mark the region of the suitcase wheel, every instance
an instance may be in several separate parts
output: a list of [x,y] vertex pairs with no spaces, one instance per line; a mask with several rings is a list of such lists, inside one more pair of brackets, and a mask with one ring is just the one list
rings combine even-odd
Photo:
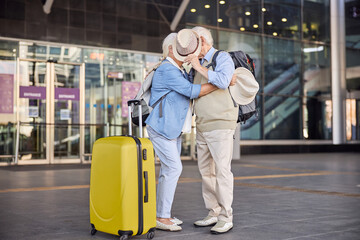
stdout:
[[92,229],[91,230],[91,235],[95,235],[97,231],[95,228],[95,227],[92,223],[91,225]]
[[147,234],[147,238],[149,239],[153,239],[155,235],[155,232],[153,231],[149,231]]
[[120,240],[128,240],[129,238],[129,236],[127,235],[122,235],[121,237],[120,235]]

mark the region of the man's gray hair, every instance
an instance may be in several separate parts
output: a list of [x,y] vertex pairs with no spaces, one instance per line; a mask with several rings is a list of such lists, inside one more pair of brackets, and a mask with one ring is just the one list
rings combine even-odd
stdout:
[[196,32],[200,37],[202,36],[209,45],[213,46],[213,40],[210,30],[207,29],[203,27],[197,26],[198,27],[194,27],[192,30]]
[[162,45],[163,55],[163,59],[164,59],[168,56],[169,52],[169,46],[174,42],[177,35],[177,33],[170,33],[163,41]]

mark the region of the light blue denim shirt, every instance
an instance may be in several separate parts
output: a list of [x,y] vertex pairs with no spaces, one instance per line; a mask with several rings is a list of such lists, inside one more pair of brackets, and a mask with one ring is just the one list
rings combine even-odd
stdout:
[[[208,70],[208,82],[216,86],[221,89],[225,89],[229,87],[235,67],[233,62],[230,56],[227,52],[223,51],[221,51],[218,55],[216,59],[216,67],[213,72],[213,70]],[[214,53],[215,53],[216,49],[212,47],[205,56],[204,59],[206,59],[210,64],[211,62],[210,61]]]
[[157,104],[147,119],[146,124],[150,126],[154,130],[161,135],[169,139],[176,139],[181,133],[189,106],[190,100],[198,97],[202,86],[198,84],[192,84],[188,79],[186,72],[183,72],[167,60],[164,60],[165,62],[157,68],[152,81],[151,95],[149,104],[152,105],[166,93],[170,92],[162,101],[162,116],[160,119],[159,113],[160,103]]

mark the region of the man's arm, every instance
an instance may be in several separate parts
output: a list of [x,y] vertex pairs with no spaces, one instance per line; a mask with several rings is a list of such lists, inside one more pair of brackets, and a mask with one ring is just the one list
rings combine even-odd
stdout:
[[185,58],[184,62],[191,63],[194,69],[197,71],[208,80],[208,82],[216,86],[221,89],[225,89],[230,86],[229,85],[232,79],[235,68],[234,64],[231,58],[228,53],[224,52],[220,52],[216,60],[217,64],[215,69],[214,71],[210,70],[209,70],[205,67],[201,66],[201,65],[196,55],[192,54],[191,54],[186,58]]
[[218,89],[219,88],[209,83],[206,83],[201,85],[201,89],[198,97],[201,97],[210,93]]

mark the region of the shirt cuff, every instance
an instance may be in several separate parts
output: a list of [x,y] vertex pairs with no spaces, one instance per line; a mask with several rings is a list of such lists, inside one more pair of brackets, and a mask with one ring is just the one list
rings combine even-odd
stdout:
[[216,79],[216,73],[214,71],[210,70],[208,70],[207,74],[208,72],[208,82],[214,85],[216,85],[216,82],[213,81]]
[[194,99],[199,97],[200,92],[201,88],[201,84],[193,84],[191,94],[190,99]]

